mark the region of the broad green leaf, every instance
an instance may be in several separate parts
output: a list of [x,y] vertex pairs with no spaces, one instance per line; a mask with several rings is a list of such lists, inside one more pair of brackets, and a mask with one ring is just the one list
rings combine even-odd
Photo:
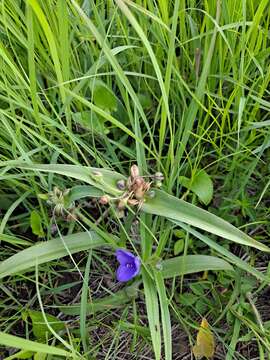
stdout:
[[187,188],[197,195],[200,201],[206,205],[208,205],[212,199],[213,195],[213,183],[210,177],[206,172],[206,171],[202,169],[196,172],[191,179],[182,176],[179,178],[180,184]]
[[34,210],[31,212],[30,219],[30,223],[33,234],[34,234],[40,237],[43,237],[45,234],[43,230],[42,225],[41,218],[39,214],[36,210]]
[[[27,310],[27,315],[31,318],[33,330],[33,333],[36,338],[41,341],[45,341],[47,336],[45,334],[50,333],[50,331],[47,326],[47,325],[44,320],[44,318],[42,312],[31,310]],[[58,332],[65,329],[65,327],[64,323],[54,316],[50,315],[51,314],[46,314],[46,317],[49,324],[53,329],[54,331]]]
[[34,352],[50,354],[54,355],[63,356],[66,358],[68,358],[70,354],[66,351],[62,349],[44,344],[24,339],[23,338],[8,334],[1,332],[0,333],[0,345],[3,345],[8,347],[12,347],[28,351],[32,351]]
[[96,80],[92,82],[92,86],[93,98],[95,105],[105,110],[111,111],[115,111],[117,108],[117,101],[116,97],[110,88],[103,82],[99,80]]
[[190,306],[191,306],[198,300],[198,296],[197,296],[192,293],[184,293],[179,295],[179,302],[181,305]]
[[16,360],[21,359],[19,360],[23,359],[27,359],[25,360],[33,359],[31,358],[35,355],[34,354],[32,351],[28,351],[23,350],[19,351],[12,355],[4,359],[7,360],[11,360],[15,359]]
[[148,213],[166,217],[166,218],[186,223],[196,227],[240,244],[250,246],[268,252],[270,251],[269,247],[253,239],[229,223],[213,214],[196,206],[179,199],[160,190],[155,190],[155,196],[152,198],[148,198],[142,206],[142,210]]
[[90,111],[85,111],[81,112],[78,112],[73,114],[73,118],[76,123],[80,126],[93,132],[101,133],[105,133],[105,134],[109,133],[104,124],[104,119],[100,117],[95,113]]
[[80,185],[72,187],[68,195],[70,203],[74,201],[79,200],[83,198],[90,197],[101,197],[104,193],[100,190],[93,186],[87,185]]
[[178,255],[180,253],[184,250],[184,239],[180,239],[176,241],[174,245],[174,255]]
[[159,263],[158,265],[161,271],[163,278],[168,278],[182,275],[204,271],[209,270],[219,270],[234,271],[233,267],[227,262],[217,257],[204,255],[187,255],[185,256],[181,256],[165,260]]
[[200,358],[199,359],[204,357],[208,358],[212,358],[214,356],[215,348],[215,340],[213,334],[210,330],[209,325],[206,319],[204,318],[201,323],[199,331],[198,331],[196,344],[193,348],[193,352],[196,358]]
[[84,232],[74,234],[51,240],[34,245],[19,252],[0,263],[0,278],[29,270],[37,264],[39,265],[68,255],[67,247],[71,254],[81,251],[100,246],[107,244],[98,234],[92,231]]

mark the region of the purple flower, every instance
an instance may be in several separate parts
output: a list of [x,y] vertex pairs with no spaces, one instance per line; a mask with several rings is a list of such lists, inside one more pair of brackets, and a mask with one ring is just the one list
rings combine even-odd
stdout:
[[120,249],[118,249],[115,254],[120,265],[117,270],[116,276],[118,281],[120,282],[124,282],[128,281],[137,275],[140,271],[141,262],[139,257],[135,256],[130,252],[126,250]]

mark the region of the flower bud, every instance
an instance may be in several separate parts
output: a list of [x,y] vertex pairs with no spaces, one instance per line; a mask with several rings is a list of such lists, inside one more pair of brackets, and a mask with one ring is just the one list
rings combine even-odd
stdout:
[[139,169],[137,165],[132,165],[130,171],[131,177],[134,178],[138,177],[139,175]]
[[99,198],[99,202],[101,205],[105,205],[109,203],[109,197],[106,195],[104,195]]
[[140,204],[139,203],[139,201],[135,199],[129,199],[128,201],[128,205],[133,206]]
[[145,191],[144,191],[143,187],[141,187],[137,188],[134,192],[135,198],[138,200],[142,200],[144,196]]

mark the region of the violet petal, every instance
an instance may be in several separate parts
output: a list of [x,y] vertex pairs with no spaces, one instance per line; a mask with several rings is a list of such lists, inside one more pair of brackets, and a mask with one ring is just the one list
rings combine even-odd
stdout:
[[135,274],[137,270],[135,267],[131,267],[129,268],[124,265],[120,265],[117,270],[116,276],[118,281],[120,282],[124,282],[128,281],[133,278],[133,277],[137,275]]
[[119,249],[115,252],[118,262],[122,265],[126,265],[128,263],[133,263],[135,258],[135,256],[130,252],[125,250]]

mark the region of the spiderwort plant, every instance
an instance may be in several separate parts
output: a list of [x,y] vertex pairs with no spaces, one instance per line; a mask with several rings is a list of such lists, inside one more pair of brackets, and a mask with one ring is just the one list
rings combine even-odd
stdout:
[[130,252],[126,250],[122,249],[118,249],[115,254],[120,265],[119,266],[116,273],[117,280],[120,282],[126,282],[138,275],[140,271],[141,263],[140,259],[139,257],[134,255]]

